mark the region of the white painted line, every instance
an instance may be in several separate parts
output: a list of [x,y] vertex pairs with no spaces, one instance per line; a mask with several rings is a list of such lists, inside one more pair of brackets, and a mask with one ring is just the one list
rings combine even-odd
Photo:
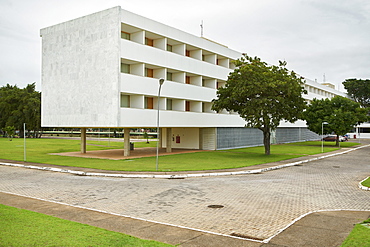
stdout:
[[321,212],[344,211],[354,211],[369,212],[369,210],[347,209],[331,209],[319,210],[311,211],[307,213],[301,215],[292,221],[285,227],[278,230],[277,233],[266,239],[262,240],[251,239],[238,237],[230,235],[223,234],[195,228],[178,225],[151,220],[143,219],[144,218],[130,216],[116,213],[112,213],[107,211],[90,208],[81,206],[73,205],[61,202],[54,201],[30,196],[23,195],[21,194],[3,191],[0,191],[2,193],[14,195],[43,201],[77,208],[112,215],[133,219],[152,223],[170,226],[176,227],[189,230],[192,230],[204,233],[233,238],[237,239],[250,241],[262,243],[268,243],[272,239],[294,224],[301,219],[310,214],[315,213]]
[[204,233],[215,235],[226,237],[243,240],[248,241],[252,241],[256,242],[263,243],[263,241],[252,239],[238,237],[219,233],[217,233],[205,230],[178,225],[151,220],[143,219],[144,218],[134,217],[130,216],[116,213],[112,213],[107,211],[90,208],[81,206],[73,205],[61,202],[54,201],[30,196],[21,195],[21,194],[2,191],[0,191],[2,193],[14,195],[38,200],[68,206],[81,209],[88,210],[101,213],[128,218],[147,222],[164,225],[169,226],[176,227],[184,229],[191,230]]

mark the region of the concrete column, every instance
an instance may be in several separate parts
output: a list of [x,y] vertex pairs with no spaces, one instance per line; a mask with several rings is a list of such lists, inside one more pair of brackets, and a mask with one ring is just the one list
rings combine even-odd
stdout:
[[86,153],[86,128],[81,128],[81,146],[80,144],[81,148],[81,153]]
[[130,156],[130,128],[124,128],[124,156]]
[[166,152],[172,152],[172,128],[167,128],[166,131],[167,129],[166,138],[167,138],[166,141]]
[[157,137],[159,142],[159,148],[162,148],[163,146],[162,138],[163,128],[159,128],[159,136]]

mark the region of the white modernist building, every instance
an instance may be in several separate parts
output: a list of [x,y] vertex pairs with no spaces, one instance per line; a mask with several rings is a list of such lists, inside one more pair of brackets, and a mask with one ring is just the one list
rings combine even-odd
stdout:
[[[196,36],[121,9],[121,7],[116,7],[100,12],[42,29],[42,127],[66,127],[81,128],[84,141],[86,128],[124,128],[126,136],[131,128],[153,128],[157,126],[157,113],[159,104],[161,135],[161,145],[169,150],[173,148],[204,149],[212,150],[225,148],[258,145],[262,143],[262,132],[254,129],[244,128],[246,122],[236,114],[225,111],[218,113],[211,110],[212,99],[216,98],[217,88],[224,85],[230,72],[234,69],[231,61],[240,58],[242,54],[218,43]],[[315,134],[307,130],[303,121],[292,124],[282,124],[275,134],[272,141],[281,142],[296,141],[317,138]],[[332,97],[336,95],[345,95],[329,87],[307,80],[306,87],[308,92],[307,99]],[[159,103],[157,99],[160,77],[165,79]],[[125,155],[129,155],[129,138],[125,138]],[[81,151],[86,152],[85,141]]]

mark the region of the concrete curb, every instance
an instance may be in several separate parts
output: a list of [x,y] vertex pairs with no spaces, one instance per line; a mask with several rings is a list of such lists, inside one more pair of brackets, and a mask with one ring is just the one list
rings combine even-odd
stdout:
[[369,212],[368,210],[364,210],[348,209],[327,209],[323,210],[319,210],[311,211],[301,215],[288,224],[288,225],[281,229],[275,234],[266,239],[263,240],[264,243],[268,243],[275,237],[282,233],[282,232],[290,227],[303,218],[309,215],[314,213],[325,212],[342,211],[354,211]]
[[367,178],[366,178],[363,180],[359,182],[359,188],[363,190],[370,191],[370,187],[363,186],[362,183],[363,182],[369,178],[368,176]]
[[256,239],[239,237],[226,234],[223,234],[205,230],[173,224],[160,222],[161,221],[149,220],[139,217],[135,217],[123,214],[108,212],[108,211],[70,204],[46,199],[9,192],[4,191],[0,191],[0,193],[16,196],[28,198],[50,203],[54,203],[57,204],[71,207],[79,209],[87,210],[93,212],[103,213],[109,215],[123,217],[128,219],[132,219],[137,220],[144,222],[148,222],[160,225],[167,226],[175,227],[179,228],[198,232],[218,236],[245,241],[249,241],[257,243],[266,244],[270,242],[274,238],[281,234],[290,227],[291,227],[300,220],[309,215],[316,213],[324,212],[347,211],[366,212],[370,212],[370,211],[366,210],[350,209],[327,209],[310,211],[299,216],[293,220],[283,228],[279,229],[276,233],[269,237],[265,239],[258,240]]
[[[166,175],[144,174],[128,174],[118,173],[114,174],[108,173],[99,173],[78,171],[49,167],[43,167],[30,165],[26,165],[11,163],[0,162],[0,165],[33,169],[48,171],[58,172],[63,173],[67,173],[82,176],[95,176],[102,177],[125,178],[144,178],[167,179],[176,179],[193,178],[204,177],[225,176],[244,175],[260,173],[279,169],[299,165],[305,163],[335,156],[340,155],[366,147],[370,147],[370,144],[366,145],[336,153],[334,153],[322,156],[301,161],[294,162],[276,166],[265,168],[252,170],[232,172],[198,173],[194,173],[175,175]],[[361,185],[363,187],[368,189],[364,190],[370,190],[370,188],[365,187]]]
[[137,217],[116,213],[108,212],[108,211],[91,208],[82,206],[74,205],[62,202],[55,201],[36,197],[28,196],[20,194],[2,191],[0,191],[1,193],[13,195],[23,197],[34,199],[46,202],[72,207],[85,210],[89,210],[89,211],[102,213],[110,215],[122,217],[131,219],[140,220],[140,221],[153,223],[166,226],[171,226],[188,230],[215,235],[235,239],[239,239],[239,240],[256,242],[260,243],[264,243],[264,240],[258,240],[246,238],[239,237],[225,234],[218,233],[210,231],[189,227],[174,224],[166,223],[161,222],[153,220],[148,220],[143,218]]

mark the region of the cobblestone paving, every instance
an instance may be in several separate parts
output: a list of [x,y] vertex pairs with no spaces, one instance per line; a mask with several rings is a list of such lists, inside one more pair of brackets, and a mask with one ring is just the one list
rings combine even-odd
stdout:
[[[89,177],[12,167],[0,166],[0,191],[6,192],[84,207],[155,221],[224,234],[242,236],[250,238],[263,239],[269,238],[298,217],[311,211],[341,209],[364,210],[370,210],[370,192],[358,189],[358,183],[370,174],[370,148],[366,147],[349,153],[305,164],[264,173],[241,176],[176,179],[132,179]],[[209,208],[208,205],[224,205],[223,208]]]

